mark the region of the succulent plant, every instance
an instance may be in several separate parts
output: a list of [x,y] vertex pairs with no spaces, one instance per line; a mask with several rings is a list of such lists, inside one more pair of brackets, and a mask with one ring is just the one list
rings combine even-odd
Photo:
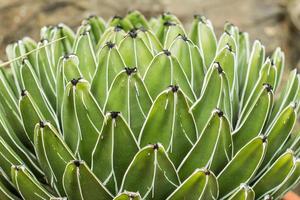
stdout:
[[299,111],[300,89],[300,77],[296,70],[291,71],[285,86],[280,87],[284,66],[284,54],[278,47],[270,57],[266,57],[265,47],[256,39],[250,49],[249,34],[226,22],[222,36],[217,40],[211,21],[202,16],[195,16],[188,34],[176,16],[169,13],[147,20],[139,11],[133,11],[122,17],[115,16],[107,22],[97,16],[92,16],[84,20],[75,34],[67,25],[48,26],[41,28],[41,41],[37,42],[27,37],[8,46],[7,51],[10,67],[2,67],[0,73],[0,199],[18,199],[39,200],[44,199],[95,200],[137,200],[141,199],[170,200],[202,200],[227,199],[234,200],[279,199],[300,181],[300,134],[294,129]]

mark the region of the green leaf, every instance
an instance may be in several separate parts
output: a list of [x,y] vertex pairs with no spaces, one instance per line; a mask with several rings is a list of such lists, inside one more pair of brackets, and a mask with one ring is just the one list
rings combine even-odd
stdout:
[[226,116],[223,116],[220,120],[220,126],[218,142],[216,146],[215,152],[212,159],[212,163],[210,165],[210,170],[214,172],[217,175],[232,158],[233,154],[233,144],[231,132],[231,127],[229,121]]
[[[8,59],[8,60],[12,60],[18,57],[23,56],[26,52],[26,50],[22,41],[20,39],[19,41],[9,45],[6,48],[6,52]],[[22,88],[21,71],[20,72],[21,59],[14,60],[11,64],[14,80],[15,86],[16,84],[17,94],[19,94],[20,93]]]
[[[255,174],[263,160],[266,150],[267,143],[264,137],[258,136],[253,139],[237,152],[230,162],[224,168],[217,177],[219,185],[219,189],[220,195],[218,196],[224,198],[233,194],[235,189],[242,183],[248,183]],[[248,161],[251,160],[251,162]]]
[[[33,149],[28,149],[16,135],[15,133],[7,121],[7,120],[4,115],[0,115],[0,129],[1,135],[0,140],[3,140],[3,144],[4,146],[8,145],[6,148],[10,149],[11,148],[21,159],[33,172],[35,172],[37,176],[41,176],[43,174],[42,173],[37,163],[37,161],[35,155],[30,151]],[[8,166],[8,169],[11,165],[11,162]],[[2,108],[0,105],[0,113]],[[25,132],[23,134],[26,136]],[[5,155],[8,156],[8,155],[9,154]]]
[[244,84],[246,79],[247,73],[248,61],[250,53],[250,49],[249,34],[246,32],[242,32],[239,34],[238,45],[239,43],[238,54],[238,65],[237,69],[238,75],[238,82],[240,94],[241,94],[243,87],[244,89]]
[[125,64],[119,52],[114,43],[110,42],[107,42],[105,46],[101,49],[98,55],[98,60],[99,60],[97,68],[91,84],[91,91],[95,97],[101,107],[103,107],[108,94],[108,91],[113,81],[116,76],[125,66]]
[[17,165],[19,166],[12,166],[11,172],[12,180],[17,189],[24,200],[39,200],[48,199],[52,197],[53,197],[46,189],[41,186],[41,185],[29,171],[23,166]]
[[167,151],[170,158],[176,167],[178,167],[184,157],[189,150],[193,145],[197,138],[197,131],[194,119],[192,115],[189,111],[189,107],[188,102],[184,94],[181,89],[177,86],[169,86],[169,88],[163,92],[157,97],[152,106],[149,112],[142,129],[140,134],[139,141],[140,146],[143,147],[149,144],[153,144],[159,142],[164,146]]
[[276,189],[276,187],[280,185],[290,173],[294,165],[294,156],[293,152],[289,151],[288,151],[282,155],[274,162],[272,166],[270,166],[264,174],[255,182],[253,186],[253,190],[255,191],[256,197],[258,199],[263,196],[267,194],[269,194]]
[[79,62],[79,69],[83,76],[86,80],[91,81],[94,75],[94,73],[96,69],[97,64],[96,63],[96,58],[91,40],[90,34],[89,32],[85,32],[81,34],[80,34],[76,43],[74,49],[75,54],[78,56]]
[[126,32],[119,26],[115,26],[117,27],[111,27],[106,29],[99,41],[96,47],[96,49],[100,49],[108,42],[115,43],[113,44],[119,45],[122,40],[123,40],[126,35]]
[[157,26],[154,31],[155,31],[156,36],[162,45],[164,49],[169,49],[169,48],[171,44],[179,34],[183,35],[187,35],[185,33],[185,31],[181,23],[178,18],[173,15],[165,13],[166,14],[161,15],[160,19],[158,21]]
[[147,28],[148,30],[149,26],[148,23],[146,19],[143,14],[142,15],[139,11],[135,10],[134,11],[130,11],[126,16],[125,18],[131,22],[131,23],[134,27],[135,28]]
[[205,73],[206,69],[203,62],[203,59],[197,46],[192,43],[186,36],[182,35],[178,35],[171,45],[170,47],[170,51],[178,60],[178,61],[181,65],[193,89],[197,96],[199,96],[201,91],[201,87],[203,83]]
[[179,184],[179,180],[175,168],[172,163],[169,159],[162,145],[158,144],[149,145],[140,150],[135,156],[133,160],[127,170],[124,177],[122,184],[121,191],[125,190],[129,191],[140,192],[142,199],[152,199],[163,200],[167,198],[177,187]]
[[258,80],[256,81],[255,85],[252,90],[247,99],[244,99],[244,104],[240,106],[242,106],[242,112],[239,118],[239,119],[238,123],[243,119],[245,114],[249,111],[249,109],[253,104],[256,100],[257,98],[260,94],[261,86],[267,83],[272,87],[272,91],[274,92],[274,88],[273,87],[276,83],[275,84],[277,73],[276,68],[271,62],[269,58],[267,58],[260,71]]
[[9,177],[5,174],[1,168],[0,169],[0,199],[3,200],[19,200],[21,199],[20,195],[15,187],[11,181],[9,180],[10,176]]
[[49,45],[49,44],[48,40],[44,39],[38,43],[38,46],[39,50],[37,50],[36,56],[38,68],[38,73],[36,73],[39,79],[44,81],[41,81],[41,85],[47,97],[52,104],[52,105],[56,103],[55,94],[55,88],[56,84],[54,67],[51,60],[51,51],[50,47],[45,45]]
[[282,90],[279,97],[274,103],[274,107],[271,114],[270,119],[271,120],[278,116],[278,115],[284,108],[290,104],[290,103],[295,101],[300,90],[300,75],[298,74],[296,69],[295,69],[291,71],[289,76],[288,76],[286,85],[285,86]]
[[[148,90],[152,98],[155,99],[157,95],[170,85],[178,85],[186,94],[190,101],[194,101],[196,97],[193,91],[185,73],[182,67],[177,60],[169,51],[165,50],[164,51],[156,55],[148,67],[146,72],[144,75],[143,79]],[[161,77],[162,73],[164,76],[163,80]]]
[[63,100],[62,111],[62,127],[64,135],[64,139],[66,143],[74,153],[76,155],[83,159],[90,165],[91,161],[91,156],[93,149],[96,144],[97,139],[100,133],[101,128],[103,121],[103,115],[101,110],[96,101],[92,95],[90,91],[90,85],[86,80],[82,79],[72,79],[68,84],[65,91]]
[[[204,167],[209,168],[213,157],[214,157],[215,151],[217,147],[218,141],[220,137],[223,118],[223,112],[219,110],[215,110],[211,115],[204,129],[201,133],[197,141],[193,146],[191,150],[186,154],[186,156],[180,164],[178,168],[178,173],[181,179],[181,180],[185,180],[196,168],[202,168]],[[205,146],[205,148],[202,147]]]
[[209,68],[213,61],[216,55],[217,49],[217,41],[211,21],[207,19],[203,16],[200,16],[196,15],[194,20],[190,34],[190,37],[193,42],[194,43],[199,46],[200,52],[201,54],[204,59],[204,63],[207,69],[208,68]]
[[61,195],[64,195],[64,192],[62,184],[62,179],[65,167],[70,160],[74,160],[75,158],[71,151],[65,143],[57,131],[50,123],[46,122],[41,122],[35,126],[35,131],[34,144],[36,152],[37,157],[49,184],[53,187],[56,192]]
[[63,176],[63,186],[65,191],[68,198],[74,200],[83,200],[81,199],[90,200],[96,199],[103,200],[108,200],[113,198],[109,192],[103,185],[96,177],[88,167],[84,161],[74,160],[69,162],[66,166]]
[[246,108],[243,112],[247,113],[243,115],[243,113],[240,115],[244,116],[240,122],[237,127],[233,134],[234,153],[235,152],[236,152],[240,149],[253,138],[260,134],[261,133],[264,126],[268,117],[271,107],[272,107],[273,95],[271,86],[268,84],[264,84],[258,96],[255,101],[251,105],[251,107],[249,107],[249,112]]
[[46,97],[44,92],[37,77],[30,64],[28,60],[25,59],[22,66],[21,67],[21,72],[22,80],[24,87],[23,89],[26,89],[31,95],[33,97],[36,104],[47,120],[51,121],[52,124],[57,124],[57,127],[59,127],[58,124],[55,114],[55,113],[50,103]]
[[124,192],[116,196],[113,200],[141,200],[140,194],[139,193],[127,192],[128,191]]
[[203,169],[196,169],[174,192],[166,199],[169,200],[180,200],[184,199],[195,200],[210,200],[217,199],[218,195],[218,184],[215,175],[211,172],[207,170]]
[[281,183],[279,187],[278,186],[274,192],[273,191],[273,196],[276,198],[282,198],[283,195],[294,188],[299,182],[300,178],[300,160],[296,158],[294,166],[291,173],[286,177],[285,181]]
[[263,64],[265,57],[265,47],[257,40],[256,40],[253,45],[251,54],[249,59],[246,76],[244,80],[245,83],[242,92],[242,100],[240,101],[244,102],[249,96],[259,76],[259,73]]
[[145,44],[148,48],[151,51],[152,55],[156,55],[157,53],[162,51],[163,49],[161,44],[151,29],[140,28],[139,31],[139,37],[143,40]]
[[265,134],[268,138],[268,146],[264,160],[262,166],[263,166],[267,167],[270,161],[272,161],[277,154],[278,154],[290,135],[296,122],[296,113],[294,105],[290,105],[285,108],[270,126],[268,129]]
[[223,49],[227,47],[227,48],[231,49],[232,52],[236,53],[238,46],[237,42],[234,37],[235,36],[231,34],[233,33],[228,32],[228,30],[225,30],[225,31],[221,36],[218,42],[218,53],[220,53]]
[[241,184],[239,188],[236,191],[236,192],[231,195],[228,199],[229,200],[254,200],[255,198],[255,193],[251,187],[245,184]]
[[194,103],[190,109],[193,114],[195,118],[198,131],[200,133],[202,132],[207,122],[208,121],[212,111],[220,105],[220,100],[222,92],[222,85],[223,73],[222,68],[218,64],[214,64],[211,69],[212,70],[208,71],[205,77],[203,88],[199,99]]
[[2,174],[2,170],[6,175],[10,175],[11,171],[11,166],[14,165],[20,165],[24,162],[22,160],[16,152],[0,137],[0,158],[1,168],[1,172]]
[[88,24],[90,27],[91,36],[92,36],[95,43],[96,44],[98,43],[100,39],[106,28],[105,25],[106,22],[100,17],[93,15],[89,16],[83,23]]
[[56,113],[59,118],[61,117],[61,109],[63,101],[64,92],[66,88],[67,83],[75,77],[82,77],[78,67],[79,65],[79,61],[77,56],[73,54],[69,54],[62,57],[59,63],[58,70],[56,76]]
[[126,32],[136,27],[134,27],[134,26],[128,18],[124,18],[116,15],[117,16],[112,17],[109,21],[109,23],[108,21],[109,26],[119,26],[123,28]]
[[112,112],[107,114],[100,134],[97,140],[97,142],[92,154],[92,160],[91,169],[95,174],[113,194],[117,194],[119,190],[125,172],[133,158],[139,149],[137,142],[132,132],[126,123],[123,117],[117,112]]
[[215,59],[215,62],[218,62],[226,74],[227,77],[229,82],[230,90],[234,87],[235,75],[235,61],[236,57],[234,52],[231,48],[231,47],[227,45],[222,49],[221,49]]
[[30,140],[32,143],[33,145],[34,137],[34,130],[35,126],[39,121],[44,120],[45,120],[45,118],[36,104],[29,92],[24,90],[22,93],[22,96],[19,102],[19,107],[21,116],[25,130],[26,135]]
[[153,56],[150,50],[139,36],[140,31],[135,31],[137,30],[133,29],[125,37],[120,43],[119,48],[120,53],[125,62],[126,66],[132,67],[136,67],[139,71],[142,76],[144,75],[148,66],[152,60]]
[[276,85],[274,87],[276,91],[277,88],[280,84],[282,77],[285,65],[285,56],[283,52],[280,48],[281,47],[277,47],[273,54],[272,55],[273,62],[275,65],[277,70]]
[[54,68],[54,71],[56,74],[57,70],[57,65],[60,58],[66,54],[67,54],[67,49],[65,49],[65,45],[63,40],[59,40],[60,39],[64,37],[63,32],[63,26],[59,25],[52,27],[50,31],[50,38],[47,40],[51,41],[58,40],[58,41],[55,42],[50,44],[51,54],[51,61]]
[[152,104],[152,100],[136,68],[126,68],[120,72],[116,77],[113,82],[108,95],[106,102],[104,106],[104,110],[109,111],[120,111],[126,120],[128,124],[133,132],[136,138],[138,138],[140,131],[145,120],[148,112]]

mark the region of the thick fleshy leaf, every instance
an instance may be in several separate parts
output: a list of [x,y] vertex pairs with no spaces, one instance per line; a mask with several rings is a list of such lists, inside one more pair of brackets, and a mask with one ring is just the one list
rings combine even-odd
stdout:
[[204,169],[196,169],[196,171],[191,174],[167,199],[168,200],[180,200],[184,199],[195,200],[210,200],[217,199],[218,195],[218,184],[216,178],[214,174],[208,170]]
[[11,181],[9,180],[10,176],[6,175],[6,172],[5,174],[1,168],[0,170],[0,199],[3,200],[19,200],[21,199],[20,195],[15,187]]
[[296,113],[294,105],[290,105],[285,108],[276,119],[273,123],[268,129],[265,134],[268,138],[268,146],[265,157],[263,162],[262,167],[267,167],[269,162],[272,161],[275,156],[275,155],[279,153],[281,148],[287,140],[290,135],[293,128],[296,122]]
[[277,48],[276,49],[272,55],[273,63],[275,64],[277,71],[276,85],[274,86],[275,90],[276,90],[276,89],[279,85],[282,78],[283,73],[285,65],[285,56],[281,49],[279,47]]
[[[176,57],[172,56],[170,52],[166,50],[156,55],[148,67],[143,79],[147,88],[148,88],[150,95],[154,100],[157,96],[157,95],[170,85],[178,85],[185,93],[190,100],[194,101],[196,97],[190,85],[187,77],[178,61]],[[160,76],[164,75],[163,80]]]
[[289,151],[288,151],[282,155],[274,162],[272,166],[270,166],[264,174],[255,182],[253,186],[253,190],[255,191],[256,197],[257,199],[261,199],[262,196],[269,194],[276,189],[276,187],[280,185],[290,173],[295,164],[294,161],[294,156],[293,152]]
[[24,90],[23,92],[22,90],[22,96],[19,102],[19,107],[21,116],[25,130],[25,132],[27,136],[33,144],[34,138],[34,132],[35,126],[38,122],[42,120],[46,120],[39,108],[36,104],[29,92]]
[[56,84],[55,75],[56,72],[51,60],[51,50],[49,46],[46,46],[50,44],[49,43],[47,39],[44,39],[38,43],[38,47],[39,49],[37,52],[37,58],[36,56],[37,61],[38,71],[37,75],[41,81],[41,85],[45,92],[45,94],[53,106],[54,105],[56,101],[55,96],[55,88]]
[[12,91],[7,79],[3,73],[4,72],[0,71],[0,94],[1,114],[6,120],[4,121],[8,124],[7,125],[11,127],[15,134],[23,143],[27,148],[32,150],[32,147],[28,138],[24,133],[24,129],[22,123],[17,102],[17,99]]
[[179,180],[175,168],[172,163],[169,159],[162,145],[158,144],[149,145],[140,150],[135,156],[129,167],[126,172],[122,184],[121,191],[125,190],[129,191],[140,192],[142,199],[151,199],[164,200],[176,189],[179,184]]
[[274,103],[274,107],[272,111],[272,113],[270,117],[270,120],[274,119],[283,109],[291,103],[295,101],[300,90],[300,75],[298,74],[296,69],[295,69],[291,71],[289,77],[287,78],[287,82],[281,93],[279,97]]
[[256,40],[253,45],[251,54],[249,59],[247,72],[246,75],[244,82],[245,82],[244,87],[241,94],[242,94],[242,100],[241,98],[242,103],[248,98],[259,76],[259,73],[263,64],[265,57],[265,48],[260,42]]
[[139,31],[139,37],[143,40],[145,44],[152,53],[152,55],[156,55],[157,53],[162,51],[163,49],[161,44],[151,29],[140,28]]
[[247,32],[242,32],[239,34],[238,45],[239,43],[238,54],[238,68],[237,66],[238,77],[239,91],[242,92],[243,87],[244,89],[244,84],[246,79],[247,71],[247,67],[250,52],[250,48],[249,35]]
[[247,99],[244,99],[244,104],[240,105],[242,109],[242,112],[239,117],[239,121],[236,123],[239,123],[244,119],[245,115],[256,100],[260,94],[261,88],[261,86],[267,83],[270,85],[273,92],[274,94],[274,90],[273,85],[275,85],[275,84],[277,73],[276,67],[271,63],[270,59],[267,58],[260,71],[258,79],[252,89],[251,93]]
[[264,84],[255,102],[251,102],[251,108],[250,106],[248,111],[246,108],[243,112],[247,113],[243,115],[243,113],[240,115],[245,116],[241,122],[238,125],[237,129],[234,131],[233,136],[234,152],[236,152],[240,149],[246,144],[253,138],[260,134],[265,124],[269,114],[271,107],[272,107],[273,95],[271,86],[267,84]]
[[180,164],[178,168],[178,173],[181,179],[181,180],[185,180],[196,168],[205,168],[203,167],[209,168],[215,153],[220,135],[224,133],[222,129],[222,124],[224,121],[223,112],[219,110],[215,110],[212,114],[204,129],[201,133],[199,138],[192,148],[187,154],[186,156]]
[[220,133],[216,147],[215,152],[210,165],[210,170],[214,172],[217,175],[232,158],[233,154],[233,146],[230,123],[226,117],[227,116],[223,116],[221,120],[220,131],[219,129]]
[[226,74],[227,77],[229,82],[230,89],[232,89],[234,86],[235,76],[235,54],[234,52],[229,45],[226,45],[218,54],[215,59],[215,62],[218,62]]
[[245,145],[242,149],[240,149],[232,159],[220,173],[217,178],[218,179],[219,187],[220,197],[224,198],[229,196],[233,194],[236,188],[242,183],[248,183],[255,174],[259,167],[264,157],[266,151],[267,143],[264,137],[258,136]]
[[139,141],[141,148],[148,144],[153,144],[159,142],[164,146],[167,151],[170,158],[173,162],[176,168],[178,167],[184,157],[189,150],[193,145],[197,138],[197,131],[195,123],[193,116],[189,111],[189,107],[188,102],[184,94],[181,89],[176,86],[171,86],[159,95],[154,102],[152,106],[146,119],[140,134]]
[[239,189],[228,198],[228,200],[254,200],[255,198],[255,193],[253,189],[249,186],[244,184],[241,184]]
[[128,13],[125,18],[131,22],[131,23],[134,27],[135,28],[147,28],[148,30],[149,26],[148,23],[146,19],[139,11],[136,10],[132,11],[128,12]]
[[118,26],[123,28],[126,32],[134,28],[133,24],[131,22],[128,18],[124,18],[116,15],[117,16],[112,17],[109,22],[109,24],[108,22],[109,26]]
[[1,138],[0,139],[0,157],[1,169],[1,173],[3,173],[3,172],[8,176],[10,175],[11,171],[11,166],[14,165],[20,165],[24,162],[22,160],[6,142]]
[[287,176],[285,181],[278,187],[276,189],[273,193],[273,196],[277,199],[281,199],[283,195],[292,189],[299,183],[300,177],[300,160],[296,158],[294,167],[291,173]]
[[126,120],[128,124],[133,132],[136,138],[138,138],[140,131],[145,120],[148,112],[152,104],[152,100],[136,68],[126,68],[118,74],[113,82],[111,87],[109,91],[108,97],[104,106],[104,110],[109,111],[120,111]]
[[103,116],[102,112],[93,96],[90,91],[90,85],[86,80],[82,79],[72,79],[68,84],[65,91],[63,100],[62,111],[62,122],[63,136],[66,143],[74,153],[76,155],[83,159],[90,165],[91,161],[91,156],[93,149],[96,144],[97,139],[100,133],[103,121]]
[[168,14],[163,14],[159,20],[159,21],[156,31],[155,29],[155,33],[157,37],[161,43],[164,49],[169,49],[169,48],[171,44],[179,34],[181,35],[185,35],[185,31],[180,21],[174,15]]
[[96,199],[103,200],[109,200],[113,198],[111,194],[108,191],[92,172],[84,161],[74,160],[67,164],[64,172],[62,181],[64,190],[68,198],[74,200],[92,200]]
[[212,67],[210,71],[208,71],[205,77],[205,81],[203,87],[200,97],[192,106],[190,109],[193,114],[195,117],[197,128],[200,134],[203,130],[207,122],[208,121],[212,111],[220,105],[220,100],[222,92],[222,79],[224,74],[223,73],[221,66],[216,63]]
[[123,40],[126,35],[126,33],[121,26],[114,26],[116,27],[111,27],[106,29],[99,41],[96,47],[96,49],[100,49],[108,42],[115,43],[113,44],[119,45],[122,40]]
[[83,24],[87,25],[87,23],[90,27],[90,30],[91,36],[95,44],[97,44],[99,41],[106,28],[105,21],[100,17],[93,15],[92,15],[87,18],[87,19],[83,21]]
[[74,160],[75,158],[71,151],[67,146],[57,131],[50,123],[46,122],[41,122],[35,126],[35,131],[34,144],[36,152],[37,157],[49,184],[54,188],[56,192],[62,195],[64,194],[62,183],[62,179],[65,167],[70,160]]
[[214,59],[216,55],[217,49],[217,41],[211,21],[207,19],[203,16],[200,16],[196,15],[194,20],[190,34],[190,37],[193,42],[199,47],[200,51],[201,54],[204,59],[204,61],[206,68],[209,68]]
[[58,65],[58,68],[56,76],[56,113],[60,119],[61,111],[61,109],[63,101],[64,92],[66,88],[67,83],[75,77],[82,77],[78,67],[79,65],[79,61],[77,56],[73,54],[68,54],[61,58],[61,59]]
[[58,123],[55,116],[55,113],[50,103],[46,97],[38,79],[38,78],[32,68],[28,60],[25,59],[22,66],[21,67],[21,74],[23,85],[23,89],[26,89],[31,95],[36,103],[36,104],[47,120],[51,121],[52,124],[57,124],[58,127]]
[[[0,115],[0,126],[1,138],[4,149],[8,148],[9,151],[10,147],[15,153],[19,157],[21,158],[21,162],[26,164],[32,171],[36,173],[37,176],[41,176],[42,173],[37,163],[36,156],[32,153],[33,149],[29,149],[22,143],[25,141],[22,141],[18,138],[13,130],[7,121],[7,120],[4,115]],[[3,112],[1,105],[0,107],[0,112]],[[27,137],[25,133],[23,131],[23,134]],[[4,155],[6,154],[2,155],[7,156],[10,154]],[[9,168],[10,166],[11,162],[8,166]]]
[[139,149],[137,142],[133,134],[123,118],[118,112],[112,112],[107,114],[100,134],[97,140],[97,142],[92,154],[92,162],[91,166],[92,170],[95,174],[113,194],[117,194],[120,188],[124,174],[130,163],[135,155]]
[[18,165],[20,166],[12,166],[11,172],[12,180],[18,191],[24,200],[40,200],[49,199],[53,196],[44,188],[41,185],[31,173],[23,166]]
[[192,43],[187,37],[183,35],[179,35],[170,46],[170,51],[178,60],[178,61],[181,65],[196,95],[200,95],[206,69],[203,62],[203,59],[197,46]]
[[99,60],[97,68],[91,84],[91,91],[95,97],[101,107],[103,107],[108,94],[109,89],[113,81],[116,76],[125,66],[125,64],[115,44],[111,42],[107,42],[105,46],[101,49],[98,55],[98,60]]
[[94,75],[94,73],[96,69],[96,58],[92,44],[90,34],[89,32],[85,32],[81,34],[80,35],[75,45],[74,50],[75,54],[78,56],[79,62],[79,69],[83,76],[86,80],[91,81]]
[[152,60],[153,56],[150,50],[144,42],[139,36],[139,32],[141,32],[134,29],[127,34],[127,36],[120,42],[119,49],[120,53],[127,67],[136,67],[139,71],[142,76],[144,75],[148,66]]
[[124,192],[116,196],[113,200],[141,200],[140,194],[138,193],[128,192]]

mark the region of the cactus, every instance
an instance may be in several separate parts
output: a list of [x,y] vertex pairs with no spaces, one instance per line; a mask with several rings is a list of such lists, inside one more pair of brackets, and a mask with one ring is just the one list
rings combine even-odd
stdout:
[[124,17],[115,16],[107,22],[97,16],[92,16],[84,20],[75,33],[67,25],[46,26],[41,29],[41,41],[37,42],[27,37],[8,46],[6,50],[9,61],[10,67],[2,67],[0,71],[0,199],[14,199],[37,200],[45,199],[126,200],[152,199],[159,200],[212,200],[216,199],[225,200],[279,199],[288,191],[297,185],[300,179],[300,134],[294,129],[299,111],[300,89],[300,77],[296,70],[291,71],[286,86],[280,87],[284,66],[284,54],[280,48],[276,49],[271,57],[266,57],[265,48],[257,39],[250,48],[249,35],[231,24],[225,23],[224,32],[218,41],[210,21],[202,16],[196,16],[188,32],[176,16],[167,13],[148,21],[139,11],[132,11]]

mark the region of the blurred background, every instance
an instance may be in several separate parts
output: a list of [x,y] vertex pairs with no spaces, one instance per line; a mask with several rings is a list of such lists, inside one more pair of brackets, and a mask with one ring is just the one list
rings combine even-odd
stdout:
[[300,67],[300,0],[197,0],[84,0],[0,0],[0,59],[5,60],[5,46],[9,43],[25,36],[29,36],[39,40],[39,29],[44,25],[53,25],[62,22],[74,28],[79,25],[82,19],[92,14],[101,15],[105,20],[114,15],[124,15],[130,10],[138,9],[148,17],[158,15],[165,11],[168,11],[177,15],[188,28],[194,14],[201,14],[207,16],[213,23],[219,36],[223,28],[224,23],[228,21],[240,27],[241,31],[246,31],[250,33],[251,40],[258,39],[262,41],[266,46],[269,53],[277,46],[281,46],[285,50],[287,65],[291,67]]
[[[189,27],[195,13],[204,15],[211,20],[219,37],[223,29],[224,22],[228,21],[238,26],[243,31],[249,32],[251,40],[258,39],[266,46],[268,55],[279,45],[286,53],[286,65],[290,68],[300,68],[300,0],[0,0],[0,60],[6,61],[5,50],[6,45],[25,36],[29,36],[39,41],[39,31],[42,26],[47,25],[54,25],[62,22],[70,26],[75,29],[80,23],[82,19],[92,14],[101,15],[106,21],[112,16],[117,15],[121,16],[126,14],[130,10],[140,10],[147,17],[155,16],[167,11],[177,15],[186,27]],[[297,193],[300,194],[300,189],[299,187]]]

